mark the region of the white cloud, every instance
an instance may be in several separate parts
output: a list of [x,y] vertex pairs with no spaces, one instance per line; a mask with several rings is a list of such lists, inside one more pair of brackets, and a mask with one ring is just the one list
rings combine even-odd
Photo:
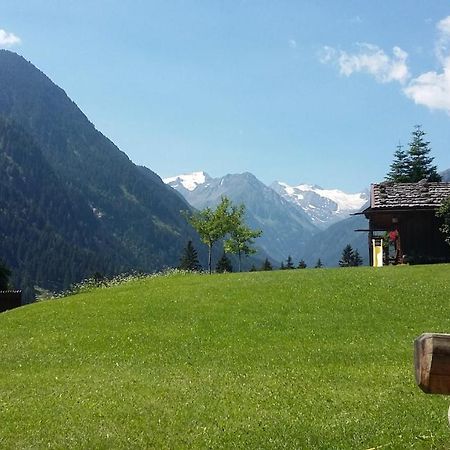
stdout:
[[436,44],[436,55],[442,66],[442,72],[440,73],[433,71],[426,72],[411,80],[408,86],[403,90],[407,97],[411,99],[417,104],[423,105],[433,110],[443,110],[450,114],[450,51],[449,47],[450,43],[450,16],[448,16],[437,23],[438,37]]
[[374,76],[377,81],[383,83],[394,81],[405,83],[410,76],[406,62],[408,54],[399,47],[393,47],[393,57],[388,55],[381,49],[377,46],[372,44],[362,43],[358,45],[359,51],[355,53],[350,53],[343,51],[338,51],[331,47],[323,47],[322,51],[319,58],[322,63],[328,63],[332,62],[337,63],[341,74],[348,76],[358,72],[364,72]]
[[6,47],[10,47],[21,43],[21,39],[19,37],[12,33],[8,32],[3,29],[0,29],[0,46]]
[[404,89],[404,93],[417,104],[424,105],[431,109],[444,110],[450,114],[450,59],[449,57],[447,64],[444,68],[442,73],[438,73],[434,71],[427,72],[412,80],[408,86]]

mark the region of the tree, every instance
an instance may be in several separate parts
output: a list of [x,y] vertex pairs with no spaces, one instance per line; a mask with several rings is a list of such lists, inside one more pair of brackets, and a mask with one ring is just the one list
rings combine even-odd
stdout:
[[273,269],[272,265],[267,257],[266,258],[261,268],[261,270],[266,271],[271,271]]
[[11,275],[11,271],[0,261],[0,291],[3,290],[8,290],[10,286],[9,283],[9,279]]
[[188,219],[190,223],[198,233],[201,239],[208,247],[208,268],[210,275],[212,272],[212,248],[214,244],[232,230],[235,221],[231,218],[235,215],[236,208],[227,197],[223,197],[220,203],[215,210],[208,207],[198,212],[192,214]]
[[357,249],[354,251],[353,260],[353,266],[361,266],[363,262],[363,261]]
[[316,263],[315,268],[323,268],[323,264],[320,258],[319,258]]
[[348,267],[353,265],[353,263],[354,255],[353,250],[350,244],[347,244],[343,250],[339,264],[340,267]]
[[422,130],[420,125],[416,125],[412,133],[412,139],[410,143],[409,153],[410,165],[409,174],[410,182],[417,182],[426,179],[429,181],[441,181],[441,177],[437,172],[436,166],[432,165],[434,158],[429,156],[431,149],[429,146],[430,142],[424,140],[426,133]]
[[394,153],[394,159],[390,167],[390,170],[385,178],[388,182],[389,181],[400,183],[404,183],[409,181],[410,160],[407,152],[403,151],[403,147],[399,142],[397,149]]
[[288,257],[286,261],[286,265],[285,268],[288,269],[294,269],[294,265],[292,259],[292,258],[289,254]]
[[450,197],[448,197],[443,203],[436,213],[436,216],[442,219],[443,223],[440,227],[440,231],[444,234],[445,241],[450,245]]
[[407,152],[403,151],[403,147],[399,144],[394,155],[394,160],[390,167],[390,170],[386,176],[386,180],[400,183],[404,182],[413,183],[418,182],[424,179],[431,182],[441,181],[441,177],[437,172],[436,166],[432,165],[434,158],[428,155],[431,153],[430,142],[425,140],[426,133],[422,129],[420,125],[416,125],[412,133],[411,141]]
[[180,259],[179,269],[184,270],[193,271],[197,271],[201,270],[201,266],[198,259],[198,255],[196,250],[193,245],[191,240],[189,240],[187,246],[183,251],[182,255]]
[[302,258],[299,262],[298,267],[299,269],[303,269],[307,268],[307,265],[303,259]]
[[350,244],[347,244],[347,245],[343,250],[342,254],[341,259],[339,262],[339,266],[342,267],[353,267],[362,265],[362,259],[358,251],[359,250],[353,250]]
[[217,263],[216,268],[216,272],[221,273],[229,272],[233,272],[233,270],[232,265],[230,260],[227,256],[225,252],[224,251],[222,256]]
[[284,262],[281,262],[280,269],[281,270],[285,270]]
[[240,206],[234,209],[230,218],[231,227],[229,231],[230,237],[225,241],[224,245],[225,251],[238,255],[238,271],[241,272],[241,263],[242,255],[248,256],[257,252],[252,246],[254,242],[253,240],[262,234],[262,230],[251,230],[244,222],[245,207],[242,203]]

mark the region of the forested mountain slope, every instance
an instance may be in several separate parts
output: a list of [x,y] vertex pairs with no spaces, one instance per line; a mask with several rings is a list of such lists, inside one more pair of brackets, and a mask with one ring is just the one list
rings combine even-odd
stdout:
[[130,270],[152,271],[177,264],[181,250],[189,239],[196,241],[195,234],[179,211],[190,209],[187,203],[150,170],[139,168],[107,138],[101,134],[67,95],[47,77],[22,57],[9,51],[0,50],[0,115],[4,117],[1,137],[2,175],[8,171],[9,177],[2,176],[0,206],[3,215],[9,219],[2,221],[2,241],[0,245],[0,254],[15,274],[16,284],[38,285],[49,289],[60,289],[96,271],[109,275]]

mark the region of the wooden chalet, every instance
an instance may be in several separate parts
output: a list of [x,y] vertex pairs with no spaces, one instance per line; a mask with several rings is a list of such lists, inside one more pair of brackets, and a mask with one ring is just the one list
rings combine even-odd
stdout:
[[450,183],[421,181],[417,183],[401,183],[385,182],[371,185],[370,206],[359,214],[365,215],[369,222],[369,230],[357,230],[361,231],[368,231],[370,260],[372,265],[377,265],[375,252],[380,249],[384,264],[419,263],[433,263],[450,262],[450,248],[439,229],[441,222],[435,215],[436,211],[446,198],[450,197]]

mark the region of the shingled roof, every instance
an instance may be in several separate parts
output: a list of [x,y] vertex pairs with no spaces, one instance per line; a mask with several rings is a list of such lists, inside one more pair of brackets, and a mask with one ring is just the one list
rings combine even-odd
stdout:
[[450,183],[444,182],[430,182],[422,181],[417,183],[401,183],[385,182],[377,184],[372,184],[371,189],[371,204],[369,209],[374,210],[408,208],[436,208],[440,206],[446,198],[450,197]]

